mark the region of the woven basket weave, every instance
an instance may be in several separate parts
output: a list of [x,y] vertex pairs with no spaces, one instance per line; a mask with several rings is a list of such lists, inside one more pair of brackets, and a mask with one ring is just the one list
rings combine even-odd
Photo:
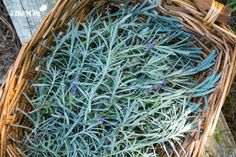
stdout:
[[[20,140],[19,136],[21,129],[12,126],[11,124],[20,124],[27,123],[23,115],[17,112],[17,108],[20,108],[26,112],[30,111],[26,101],[22,93],[31,87],[30,81],[38,76],[36,68],[38,60],[37,57],[43,57],[47,49],[41,45],[50,45],[53,41],[53,36],[51,33],[51,29],[56,33],[63,32],[72,17],[79,21],[83,20],[93,7],[94,2],[102,1],[100,0],[82,0],[79,4],[77,0],[59,0],[56,5],[41,24],[34,35],[31,40],[23,45],[15,62],[11,67],[0,90],[0,157],[11,156],[9,157],[21,156],[16,144],[13,139]],[[211,69],[216,72],[222,72],[222,77],[218,84],[215,92],[209,95],[209,111],[203,110],[201,121],[199,121],[199,127],[202,131],[202,133],[194,133],[191,138],[187,139],[183,144],[186,152],[180,150],[179,152],[181,157],[186,156],[199,156],[206,141],[207,137],[213,133],[222,107],[233,80],[235,72],[234,71],[236,59],[236,50],[235,45],[236,41],[236,37],[227,25],[219,24],[215,22],[223,6],[214,2],[214,6],[209,11],[204,13],[199,11],[192,0],[163,0],[160,6],[156,9],[157,13],[177,18],[180,18],[185,30],[194,34],[195,34],[195,39],[199,47],[201,47],[205,53],[205,57],[210,53],[212,48],[217,49],[217,58],[214,67]],[[119,2],[123,0],[115,0]],[[106,2],[105,0],[101,2]]]

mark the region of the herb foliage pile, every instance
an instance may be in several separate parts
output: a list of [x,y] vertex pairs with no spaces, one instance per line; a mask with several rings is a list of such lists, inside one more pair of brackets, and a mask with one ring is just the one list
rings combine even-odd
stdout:
[[64,36],[55,36],[55,46],[50,47],[46,56],[40,63],[46,65],[41,75],[33,85],[36,92],[34,98],[28,98],[33,111],[24,114],[32,124],[32,129],[25,126],[18,126],[25,128],[28,133],[21,136],[24,142],[20,144],[22,152],[27,156],[40,157],[44,156],[49,157],[53,156],[58,157],[116,157],[157,156],[163,151],[168,155],[172,152],[177,153],[177,149],[188,134],[196,130],[196,122],[200,117],[202,105],[194,102],[193,98],[203,96],[206,104],[208,100],[204,96],[213,92],[220,75],[212,72],[208,77],[200,82],[194,78],[199,72],[203,73],[213,65],[216,55],[214,51],[204,60],[199,60],[203,53],[192,41],[192,34],[182,31],[182,27],[176,19],[158,15],[154,13],[155,3],[150,4],[146,2],[131,6],[127,2],[119,6],[124,8],[115,12],[110,10],[112,4],[92,11],[83,23],[76,24],[72,21]]

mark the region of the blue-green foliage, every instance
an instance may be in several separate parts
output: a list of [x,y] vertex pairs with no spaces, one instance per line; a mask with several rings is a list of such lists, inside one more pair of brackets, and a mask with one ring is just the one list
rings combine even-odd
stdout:
[[144,3],[131,7],[127,4],[123,5],[125,9],[114,13],[104,12],[104,8],[93,10],[84,22],[79,24],[72,22],[64,35],[55,37],[55,46],[51,46],[46,57],[42,59],[41,63],[46,65],[41,77],[33,83],[36,93],[34,98],[27,98],[34,109],[29,113],[24,113],[33,126],[31,129],[25,126],[17,126],[26,128],[31,134],[21,136],[24,142],[20,144],[22,151],[26,156],[44,157],[129,157],[158,156],[161,152],[165,151],[167,155],[172,152],[177,153],[177,148],[189,133],[197,131],[195,123],[200,116],[202,104],[193,103],[192,98],[206,95],[213,92],[220,75],[213,73],[203,81],[194,80],[194,75],[207,70],[213,65],[216,55],[214,51],[202,62],[199,58],[203,53],[191,40],[192,35],[181,30],[181,26],[176,19],[155,14],[152,10],[157,5]]

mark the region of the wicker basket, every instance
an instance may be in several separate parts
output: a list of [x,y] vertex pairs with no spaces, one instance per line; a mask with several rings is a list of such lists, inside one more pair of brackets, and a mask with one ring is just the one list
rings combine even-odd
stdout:
[[[34,79],[38,74],[35,69],[38,61],[37,57],[42,57],[47,49],[41,45],[51,45],[53,38],[51,32],[52,28],[54,32],[58,33],[65,30],[68,22],[72,17],[79,21],[83,20],[87,13],[93,8],[93,3],[100,0],[82,0],[79,4],[77,0],[60,0],[41,24],[31,40],[23,45],[15,62],[11,67],[0,90],[0,138],[0,157],[11,156],[21,156],[19,150],[13,140],[13,138],[19,140],[20,129],[11,125],[12,124],[21,124],[26,122],[23,115],[18,113],[16,109],[19,107],[26,112],[30,110],[22,93],[30,87],[31,85],[29,80]],[[171,16],[176,18],[180,18],[186,30],[194,34],[199,47],[201,47],[204,51],[206,57],[210,52],[210,48],[213,48],[217,50],[217,59],[213,68],[214,71],[222,73],[222,76],[215,92],[209,95],[209,110],[205,111],[203,107],[202,119],[199,122],[199,127],[204,132],[200,133],[194,133],[191,138],[184,141],[183,145],[186,151],[179,151],[181,157],[186,156],[199,156],[206,141],[207,137],[213,133],[222,107],[228,93],[234,77],[234,71],[236,60],[236,50],[235,45],[236,41],[236,37],[227,25],[219,24],[215,22],[222,8],[222,6],[217,3],[212,3],[216,6],[210,8],[209,12],[200,12],[197,8],[193,0],[163,0],[162,4],[157,9],[157,13]]]

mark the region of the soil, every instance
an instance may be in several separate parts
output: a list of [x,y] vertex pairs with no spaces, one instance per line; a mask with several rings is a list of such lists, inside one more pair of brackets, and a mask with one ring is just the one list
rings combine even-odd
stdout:
[[235,10],[232,14],[232,18],[230,22],[230,24],[236,33],[236,12]]
[[225,105],[224,105],[222,110],[225,118],[231,131],[233,136],[234,136],[234,140],[236,141],[236,105],[235,107],[236,103],[236,81],[235,81],[232,86],[231,90],[226,101]]
[[[227,98],[225,105],[224,105],[222,110],[225,118],[231,131],[233,136],[234,136],[234,140],[236,141],[236,78],[231,88],[231,90]],[[235,10],[232,14],[232,18],[231,19],[230,24],[233,30],[236,32],[236,12]],[[223,1],[225,3],[227,3],[227,0],[220,0]]]
[[15,32],[15,30],[13,26],[9,16],[3,3],[2,0],[0,0],[0,84],[2,84],[2,82],[3,78],[7,71],[9,67],[13,62],[14,61],[21,46],[20,41]]

